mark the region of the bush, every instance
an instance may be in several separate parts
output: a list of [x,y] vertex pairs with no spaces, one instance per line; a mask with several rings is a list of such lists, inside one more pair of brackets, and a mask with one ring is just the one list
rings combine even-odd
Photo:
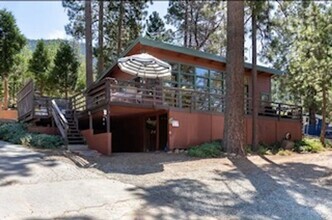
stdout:
[[16,144],[21,144],[26,146],[42,148],[57,148],[64,144],[63,143],[62,138],[58,136],[42,134],[38,134],[28,133],[24,124],[18,123],[5,123],[7,124],[0,125],[0,139],[6,141]]
[[315,138],[303,138],[305,139],[295,142],[294,147],[294,151],[301,153],[303,152],[307,152],[318,153],[316,152],[324,151],[324,147],[322,143],[321,143],[319,139]]
[[7,123],[0,126],[0,139],[16,144],[21,144],[21,143],[20,139],[27,135],[26,129],[24,125],[20,123]]
[[246,153],[251,153],[249,154],[256,153],[260,155],[268,155],[277,154],[281,148],[281,144],[280,142],[276,142],[276,143],[269,145],[263,143],[259,143],[258,147],[257,152],[255,152],[252,150],[252,146],[247,146],[246,149]]
[[52,149],[53,148],[57,148],[63,145],[64,144],[62,140],[63,139],[58,136],[42,134],[33,134],[34,135],[31,135],[30,143],[29,141],[30,146],[42,148],[48,148]]
[[207,158],[215,158],[220,156],[222,151],[222,149],[221,142],[213,141],[215,142],[204,143],[204,144],[192,147],[188,150],[188,155],[192,157]]
[[289,156],[293,153],[292,152],[288,150],[284,150],[282,149],[278,151],[277,154],[277,155],[282,156]]

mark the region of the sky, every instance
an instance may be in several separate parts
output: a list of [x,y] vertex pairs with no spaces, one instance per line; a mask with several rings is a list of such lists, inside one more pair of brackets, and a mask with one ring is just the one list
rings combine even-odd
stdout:
[[[60,0],[58,1],[0,1],[0,9],[6,8],[7,10],[11,11],[16,19],[18,26],[23,34],[29,39],[59,39],[70,38],[70,36],[67,36],[64,29],[64,26],[69,23],[68,18]],[[157,11],[162,17],[166,14],[168,5],[168,1],[154,1],[152,5],[149,6],[149,14],[153,11]]]
[[[16,19],[18,26],[23,34],[29,39],[70,39],[71,36],[66,35],[65,31],[64,26],[69,23],[67,15],[62,5],[62,1],[59,0],[55,1],[18,1],[14,0],[10,1],[4,1],[0,0],[0,9],[6,8],[7,10],[11,11]],[[159,1],[153,1],[153,5],[149,5],[148,11],[148,15],[152,13],[153,11],[157,11],[162,18],[166,15],[168,6],[168,0]],[[247,38],[244,45],[249,49],[251,47],[251,43]],[[251,49],[245,52],[246,57],[250,60],[251,58]],[[258,50],[260,50],[260,45],[258,42]],[[166,28],[171,28],[167,24]],[[260,59],[257,63],[261,64]]]

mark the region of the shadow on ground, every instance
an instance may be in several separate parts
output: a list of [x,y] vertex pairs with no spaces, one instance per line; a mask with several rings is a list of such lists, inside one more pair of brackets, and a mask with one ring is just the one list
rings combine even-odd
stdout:
[[85,215],[79,215],[79,216],[63,217],[47,218],[41,218],[43,217],[37,218],[27,218],[24,220],[94,220],[97,218],[87,216]]
[[[293,163],[288,163],[280,165],[270,163],[262,167],[258,166],[247,158],[230,159],[235,168],[225,172],[218,170],[214,170],[209,176],[212,178],[200,179],[181,178],[166,181],[162,184],[149,187],[139,187],[130,189],[146,202],[136,213],[137,216],[148,216],[157,219],[203,219],[207,217],[250,219],[322,219],[327,218],[332,211],[327,207],[331,207],[332,188],[326,188],[325,186],[316,184],[316,180],[331,172],[331,169],[313,164]],[[319,205],[321,206],[319,214],[315,207]]]
[[17,182],[14,180],[6,180],[6,178],[11,177],[24,177],[32,175],[31,165],[35,164],[48,167],[52,167],[57,165],[57,161],[53,160],[44,160],[45,155],[35,152],[29,151],[25,149],[21,146],[17,146],[3,142],[0,142],[0,187],[14,184]]
[[176,154],[174,153],[169,154],[164,152],[147,152],[142,153],[113,153],[111,157],[107,156],[102,156],[92,162],[96,163],[96,167],[106,173],[118,173],[136,175],[142,175],[154,173],[163,172],[164,170],[164,164],[171,163],[175,163],[196,160],[183,153]]

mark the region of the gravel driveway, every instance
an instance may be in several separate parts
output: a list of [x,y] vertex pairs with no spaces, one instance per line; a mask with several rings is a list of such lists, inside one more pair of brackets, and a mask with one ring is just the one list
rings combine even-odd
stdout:
[[253,156],[243,159],[230,159],[225,158],[196,160],[188,157],[184,154],[150,153],[130,153],[114,154],[110,157],[101,157],[97,162],[97,167],[106,173],[108,177],[135,186],[131,191],[145,202],[134,212],[138,219],[283,219],[330,219],[332,215],[332,152],[325,152],[320,154],[295,154],[291,156]]
[[230,159],[224,158],[199,160],[190,158],[183,154],[151,153],[123,154],[114,154],[110,157],[92,157],[91,162],[96,162],[95,168],[79,168],[71,160],[62,156],[33,151],[18,145],[13,145],[0,141],[0,219],[23,219],[27,220],[46,219],[82,219],[86,220],[103,219],[133,219],[137,220],[154,219],[301,219],[331,219],[332,213],[332,151],[319,154],[262,157],[254,156],[242,159]]

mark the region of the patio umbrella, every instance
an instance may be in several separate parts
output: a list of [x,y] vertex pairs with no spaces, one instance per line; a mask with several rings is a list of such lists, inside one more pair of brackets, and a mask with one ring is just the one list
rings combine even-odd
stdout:
[[171,75],[171,66],[167,63],[157,58],[146,53],[141,53],[143,54],[136,54],[131,56],[120,58],[118,60],[118,65],[120,69],[124,72],[138,77],[147,78],[160,78],[167,77]]

